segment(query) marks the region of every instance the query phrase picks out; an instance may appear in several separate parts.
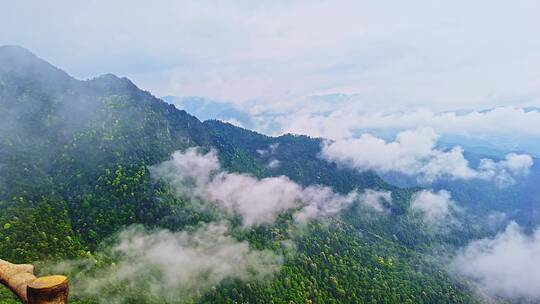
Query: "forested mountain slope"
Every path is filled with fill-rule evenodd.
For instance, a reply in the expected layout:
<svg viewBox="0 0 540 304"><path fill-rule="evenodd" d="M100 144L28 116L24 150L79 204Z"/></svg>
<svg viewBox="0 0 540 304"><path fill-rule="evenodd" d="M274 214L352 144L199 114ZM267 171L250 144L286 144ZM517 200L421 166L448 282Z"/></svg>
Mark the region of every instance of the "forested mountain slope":
<svg viewBox="0 0 540 304"><path fill-rule="evenodd" d="M392 190L391 215L379 216L352 208L323 221L313 220L299 233L291 221L290 214L285 214L275 223L249 228L238 227L232 233L235 238L248 241L253 248L280 251L279 242L293 240L296 245L294 252L287 255L280 271L269 281L244 282L236 279L226 280L208 292L200 292L179 297L178 302L269 303L413 303L474 302L478 300L469 283L446 274L440 265L426 255L435 246L464 243L468 237L430 231L407 209L413 190L396 188L384 182L373 172L362 173L340 167L318 158L321 140L302 136L269 137L217 121L203 122L139 89L128 79L107 75L84 81L77 80L22 48L9 46L0 49L0 257L15 262L92 258L105 265L112 263L100 253L101 244L129 225L140 224L150 228L158 227L178 231L223 217L216 209L195 207L189 199L176 196L168 184L150 177L149 167L167 160L174 151L194 147L207 151L216 148L222 168L229 171L248 173L259 178L283 175L304 186L317 184L330 186L340 194L356 189ZM126 303L159 303L163 301L144 290L129 296L130 286L110 287L109 294ZM74 290L74 300L91 303L102 301L100 296L80 295ZM478 233L473 226L464 225L468 236ZM10 296L2 293L6 302L11 304Z"/></svg>

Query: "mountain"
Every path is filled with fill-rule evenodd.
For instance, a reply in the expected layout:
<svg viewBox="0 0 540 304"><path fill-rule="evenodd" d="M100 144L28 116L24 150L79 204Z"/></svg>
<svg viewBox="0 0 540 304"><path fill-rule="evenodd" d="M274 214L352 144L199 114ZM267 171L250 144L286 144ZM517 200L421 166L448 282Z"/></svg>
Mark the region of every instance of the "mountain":
<svg viewBox="0 0 540 304"><path fill-rule="evenodd" d="M199 97L189 96L183 97L169 96L165 96L160 99L166 102L172 104L179 109L184 110L203 121L208 120L219 120L232 123L238 126L252 129L254 125L252 118L249 114L239 109L231 103L215 101Z"/></svg>
<svg viewBox="0 0 540 304"><path fill-rule="evenodd" d="M540 214L535 210L540 202L540 188L536 187L540 180L540 159L535 158L529 175L510 185L501 187L490 181L472 180L465 181L455 180L440 180L428 186L436 191L443 190L449 190L459 205L478 217L483 217L487 214L505 214L507 221L512 220L517 221L520 225L532 228L537 226L540 221ZM529 137L508 136L486 137L475 137L447 134L443 134L438 143L441 149L447 149L457 146L463 147L465 151L464 156L475 168L483 157L501 161L509 152L520 153L531 153L539 156L538 141L531 141ZM184 109L189 112L204 120L211 120L234 121L243 126L253 126L252 119L249 114L235 108L232 103L218 102L199 97L178 97L168 96L162 98L180 109ZM393 185L404 187L419 187L424 186L413 176L405 176L394 173L383 174L384 180ZM400 130L384 129L368 129L364 130L357 130L358 134L366 132L389 141L393 140ZM338 103L346 102L351 99L346 95L337 94L312 97L314 101ZM263 113L259 118L268 119L267 113ZM538 108L525 108L525 111L534 111ZM468 111L461 111L461 115L469 113Z"/></svg>
<svg viewBox="0 0 540 304"><path fill-rule="evenodd" d="M191 96L187 97L165 96L163 100L174 105L179 109L183 109L202 120L219 120L232 123L245 128L256 129L267 134L281 134L283 129L282 122L288 117L283 113L267 111L253 115L239 108L230 102L216 101L200 97ZM527 135L513 134L504 134L475 136L443 133L437 141L441 146L462 146L467 152L494 157L500 157L510 152L531 154L536 157L540 157L540 143L533 137ZM326 95L309 96L310 109L319 109L313 115L327 116L331 114L332 110L351 102L351 96L342 94L330 94ZM402 129L390 128L362 128L353 130L353 135L358 136L364 133L369 133L385 140L393 140ZM539 110L535 106L522 109L527 112ZM466 115L472 112L465 110L455 112L459 115ZM486 112L496 110L492 108L481 112ZM299 113L304 113L306 109L302 109Z"/></svg>
<svg viewBox="0 0 540 304"><path fill-rule="evenodd" d="M283 265L277 273L267 280L245 282L238 279L227 279L208 290L199 290L168 300L156 296L144 283L162 277L138 278L143 287L133 286L120 280L110 282L103 293L91 295L81 293L77 280L86 270L80 262L76 264L71 292L73 303L101 303L104 295L121 303L161 303L165 301L197 303L479 303L474 285L465 279L452 276L428 253L447 246L457 246L485 232L471 223L454 232L445 233L429 230L409 209L410 196L418 189L401 189L388 184L373 172L361 172L336 166L319 158L321 139L289 135L270 137L215 120L203 121L140 89L128 79L108 74L89 80L79 81L20 47L8 46L0 48L0 238L0 257L13 262L55 261L78 260L89 261L92 272L115 267L116 257L103 249L124 228L137 224L152 229L166 229L170 231L190 231L204 223L226 219L233 223L231 236L248 243L251 250L283 251L281 244L294 243L294 250L284 255ZM175 194L171 185L151 177L149 167L167 161L175 150L185 151L188 147L199 147L203 151L216 150L221 165L225 170L261 178L284 175L302 186L324 185L344 194L357 188L392 191L391 213L386 216L371 213L354 206L324 220L313 220L303 228L294 226L291 213L284 212L276 222L254 227L243 227L240 219L226 215L208 205ZM0 290L0 303L14 303L5 290ZM44 263L42 272L52 271Z"/></svg>

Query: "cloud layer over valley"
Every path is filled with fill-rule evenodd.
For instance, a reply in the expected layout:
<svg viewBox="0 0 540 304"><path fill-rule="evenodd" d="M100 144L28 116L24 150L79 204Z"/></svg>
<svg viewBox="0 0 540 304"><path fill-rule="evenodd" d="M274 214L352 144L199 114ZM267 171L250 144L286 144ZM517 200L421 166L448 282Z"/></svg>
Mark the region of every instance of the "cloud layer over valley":
<svg viewBox="0 0 540 304"><path fill-rule="evenodd" d="M230 213L236 213L242 216L244 225L249 226L274 222L280 213L293 209L297 220L301 222L311 218L333 215L355 203L362 204L372 210L382 212L386 210L381 204L383 200L391 202L391 196L389 192L382 192L373 190L359 191L353 191L347 194L337 194L330 187L315 185L303 187L291 180L287 176L271 177L259 179L247 174L229 173L221 170L216 152L200 153L198 148L190 148L183 152L175 152L171 159L151 168L154 177L163 179L171 184L178 195L205 200Z"/></svg>
<svg viewBox="0 0 540 304"><path fill-rule="evenodd" d="M150 231L138 226L128 228L120 233L114 243L103 252L108 256L119 258L114 265L96 272L92 271L93 264L88 260L65 261L51 266L48 270L63 273L70 273L73 293L78 296L83 295L95 297L102 303L122 303L131 297L144 301L147 291L151 296L175 303L198 292L205 292L225 279L231 278L249 281L263 279L279 271L284 258L274 252L267 250L262 251L251 249L247 242L238 241L227 233L228 225L223 222L206 224L193 231L172 232L167 230ZM123 285L128 294L115 296L114 287Z"/></svg>
<svg viewBox="0 0 540 304"><path fill-rule="evenodd" d="M405 131L398 133L394 141L386 141L369 134L363 134L356 138L349 138L325 141L322 148L321 156L329 161L354 168L362 171L373 170L384 173L394 172L417 177L420 182L429 183L441 178L456 179L475 179L492 180L502 186L513 183L515 179L526 175L533 163L532 157L528 155L511 153L507 155L504 160L496 161L489 159L482 159L477 168L472 168L463 154L463 150L459 147L454 147L446 150L437 148L437 135L431 128L424 128L411 131Z"/></svg>
<svg viewBox="0 0 540 304"><path fill-rule="evenodd" d="M439 228L455 221L452 214L452 210L456 210L458 208L455 202L452 200L451 195L448 191L443 190L436 192L429 190L422 190L415 193L412 197L410 206L411 210L420 212L428 225L432 227Z"/></svg>
<svg viewBox="0 0 540 304"><path fill-rule="evenodd" d="M530 234L525 233L517 223L511 222L504 231L491 238L486 238L474 241L460 251L454 259L450 268L457 273L477 281L484 290L493 295L501 296L513 299L527 299L536 301L540 299L540 291L538 287L540 283L540 229L536 229Z"/></svg>

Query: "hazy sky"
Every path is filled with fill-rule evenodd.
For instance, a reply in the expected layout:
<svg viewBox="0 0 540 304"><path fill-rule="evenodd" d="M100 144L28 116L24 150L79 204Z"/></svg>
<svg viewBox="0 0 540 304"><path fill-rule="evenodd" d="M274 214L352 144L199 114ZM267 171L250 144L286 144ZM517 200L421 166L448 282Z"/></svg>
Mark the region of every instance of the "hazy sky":
<svg viewBox="0 0 540 304"><path fill-rule="evenodd" d="M79 78L87 78L109 72L128 77L141 87L157 95L195 95L241 103L249 101L279 105L293 102L306 96L330 93L354 94L355 99L363 103L405 108L416 105L438 109L484 108L499 105L532 105L540 101L540 36L536 33L540 26L540 1L533 0L499 1L495 0L465 1L385 1L200 1L50 1L0 0L0 44L19 44Z"/></svg>

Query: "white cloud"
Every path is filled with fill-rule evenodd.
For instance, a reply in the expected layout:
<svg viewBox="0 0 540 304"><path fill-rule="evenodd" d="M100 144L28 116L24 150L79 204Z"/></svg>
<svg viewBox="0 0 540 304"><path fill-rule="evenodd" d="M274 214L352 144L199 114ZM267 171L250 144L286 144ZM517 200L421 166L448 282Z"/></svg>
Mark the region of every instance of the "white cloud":
<svg viewBox="0 0 540 304"><path fill-rule="evenodd" d="M269 149L273 155L279 147L279 143L274 143L269 145Z"/></svg>
<svg viewBox="0 0 540 304"><path fill-rule="evenodd" d="M221 169L216 152L212 150L206 154L200 153L199 149L195 148L190 148L183 152L177 151L173 153L170 160L159 165L150 167L151 174L172 183L177 194L183 196L191 196L200 194L198 191L210 182L211 175Z"/></svg>
<svg viewBox="0 0 540 304"><path fill-rule="evenodd" d="M451 265L451 269L460 274L474 279L490 294L501 296L513 299L525 298L536 300L540 300L540 291L538 287L540 283L540 230L536 229L531 235L526 235L516 223L512 221L505 230L492 238L486 238L474 241L458 252Z"/></svg>
<svg viewBox="0 0 540 304"><path fill-rule="evenodd" d="M498 107L483 111L469 111L465 113L459 113L454 111L438 112L424 108L413 110L402 111L395 108L382 108L375 105L366 105L352 97L345 97L348 103L331 103L332 108L326 109L329 105L313 102L307 103L300 109L292 109L288 114L278 118L284 133L303 134L332 139L352 137L356 130L375 129L389 129L398 130L422 128L431 128L440 134L455 134L474 137L489 136L514 135L531 136L536 137L540 136L540 112L533 109L529 110L519 107ZM330 113L321 113L321 109L328 111Z"/></svg>
<svg viewBox="0 0 540 304"><path fill-rule="evenodd" d="M421 212L426 223L432 226L439 226L452 221L452 217L451 210L456 207L455 201L453 201L449 192L445 190L441 190L438 192L434 192L430 190L423 190L414 194L411 200L410 209Z"/></svg>
<svg viewBox="0 0 540 304"><path fill-rule="evenodd" d="M328 187L317 187L311 186L304 189L303 194L305 203L302 209L300 210L294 215L296 220L301 223L313 218L319 218L333 215L354 203L358 198L358 193L355 191L351 192L347 195L339 195L335 193Z"/></svg>
<svg viewBox="0 0 540 304"><path fill-rule="evenodd" d="M230 119L223 121L225 122L233 125L236 126L243 128L246 128L240 121L234 118L230 118Z"/></svg>
<svg viewBox="0 0 540 304"><path fill-rule="evenodd" d="M89 295L97 297L104 303L123 303L121 296L107 294L112 286L123 285L126 293L138 293L145 292L169 302L176 302L180 298L206 291L228 277L244 280L252 280L263 279L279 270L282 263L282 257L268 250L261 251L250 249L248 242L240 242L227 234L227 225L223 223L207 224L192 232L172 232L167 230L147 231L140 227L131 227L121 232L117 240L108 250L107 255L121 257L112 268L96 272L82 272L80 265L85 265L85 261L70 261L57 264L52 268L62 272L75 271L71 280L74 287L73 292L78 295Z"/></svg>
<svg viewBox="0 0 540 304"><path fill-rule="evenodd" d="M260 156L264 156L271 155L275 154L275 153L279 146L279 143L272 143L274 144L270 144L267 149L257 149L256 151Z"/></svg>
<svg viewBox="0 0 540 304"><path fill-rule="evenodd" d="M327 187L309 187L304 190L304 200L309 203L303 207L300 211L295 214L295 219L300 222L304 222L308 219L325 217L337 214L337 213L353 204L358 204L376 212L386 213L390 211L384 206L384 202L391 203L392 201L391 192L387 191L378 191L370 189L366 189L361 193L354 191L345 196L336 194Z"/></svg>
<svg viewBox="0 0 540 304"><path fill-rule="evenodd" d="M267 167L270 169L275 169L279 167L281 163L279 160L273 159L268 163Z"/></svg>
<svg viewBox="0 0 540 304"><path fill-rule="evenodd" d="M493 109L482 111L473 111L461 114L454 112L445 112L435 113L429 110L424 109L411 112L387 114L379 113L371 116L366 124L373 128L406 128L426 126L433 127L438 133L461 134L465 135L474 134L490 135L513 134L521 134L535 136L540 136L540 131L533 126L539 126L540 112L537 110L526 110L520 107L497 107Z"/></svg>
<svg viewBox="0 0 540 304"><path fill-rule="evenodd" d="M501 186L515 183L515 177L522 177L528 174L533 164L533 160L531 156L524 154L519 154L511 153L506 155L505 159L498 162L488 159L482 159L479 166L480 175L487 179L493 179Z"/></svg>
<svg viewBox="0 0 540 304"><path fill-rule="evenodd" d="M513 174L518 175L525 175L529 173L529 169L534 164L532 158L528 155L511 153L506 156L506 159L502 162L502 166L507 170Z"/></svg>
<svg viewBox="0 0 540 304"><path fill-rule="evenodd" d="M376 211L381 212L389 212L389 210L384 203L392 203L392 197L390 191L378 191L370 189L366 189L361 195L359 200L361 204Z"/></svg>
<svg viewBox="0 0 540 304"><path fill-rule="evenodd" d="M412 131L405 131L398 133L394 141L389 142L368 134L363 134L357 138L347 138L324 142L322 147L321 156L327 160L363 171L373 170L385 173L390 172L396 172L410 176L416 176L419 181L429 183L441 178L458 179L470 179L475 178L489 180L494 180L501 185L503 180L510 183L514 181L514 177L522 176L527 174L533 162L529 155L508 154L504 160L497 162L487 159L483 160L477 169L471 168L460 147L455 147L449 150L442 150L437 148L437 134L429 127Z"/></svg>
<svg viewBox="0 0 540 304"><path fill-rule="evenodd" d="M262 223L272 223L280 213L295 207L298 207L303 194L300 186L284 176L260 179L260 180L248 175L222 172L215 177L204 189L205 192L204 197L210 201L215 203L220 207L230 212L235 212L243 216L244 225L250 226Z"/></svg>
<svg viewBox="0 0 540 304"><path fill-rule="evenodd" d="M0 43L20 44L28 47L77 75L85 77L112 71L133 78L136 83L158 95L198 95L224 100L260 100L267 104L293 103L300 98L320 92L355 93L363 102L403 107L418 105L459 108L463 106L513 104L538 98L540 40L530 32L540 26L535 14L539 9L538 1L528 0L517 3L481 0L473 3L462 0L436 4L420 0L389 4L384 2L344 0L251 2L247 1L162 1L158 4L142 2L97 0L81 4L63 0L41 2L22 0L4 2L0 11ZM491 14L484 14L487 6Z"/></svg>
<svg viewBox="0 0 540 304"><path fill-rule="evenodd" d="M391 202L390 194L386 192L375 192L367 191L362 194L353 191L345 195L335 193L331 188L319 185L303 187L284 176L257 179L251 175L225 172L221 171L216 153L212 151L202 155L196 148L191 148L183 152L175 152L171 159L151 168L152 175L168 182L172 185L178 195L190 197L199 197L214 204L225 211L242 215L244 226L251 226L266 223L272 223L280 213L292 209L298 209L296 217L299 221L317 217L333 215L356 202L365 204L375 210L383 211L383 207L379 205L381 198Z"/></svg>

